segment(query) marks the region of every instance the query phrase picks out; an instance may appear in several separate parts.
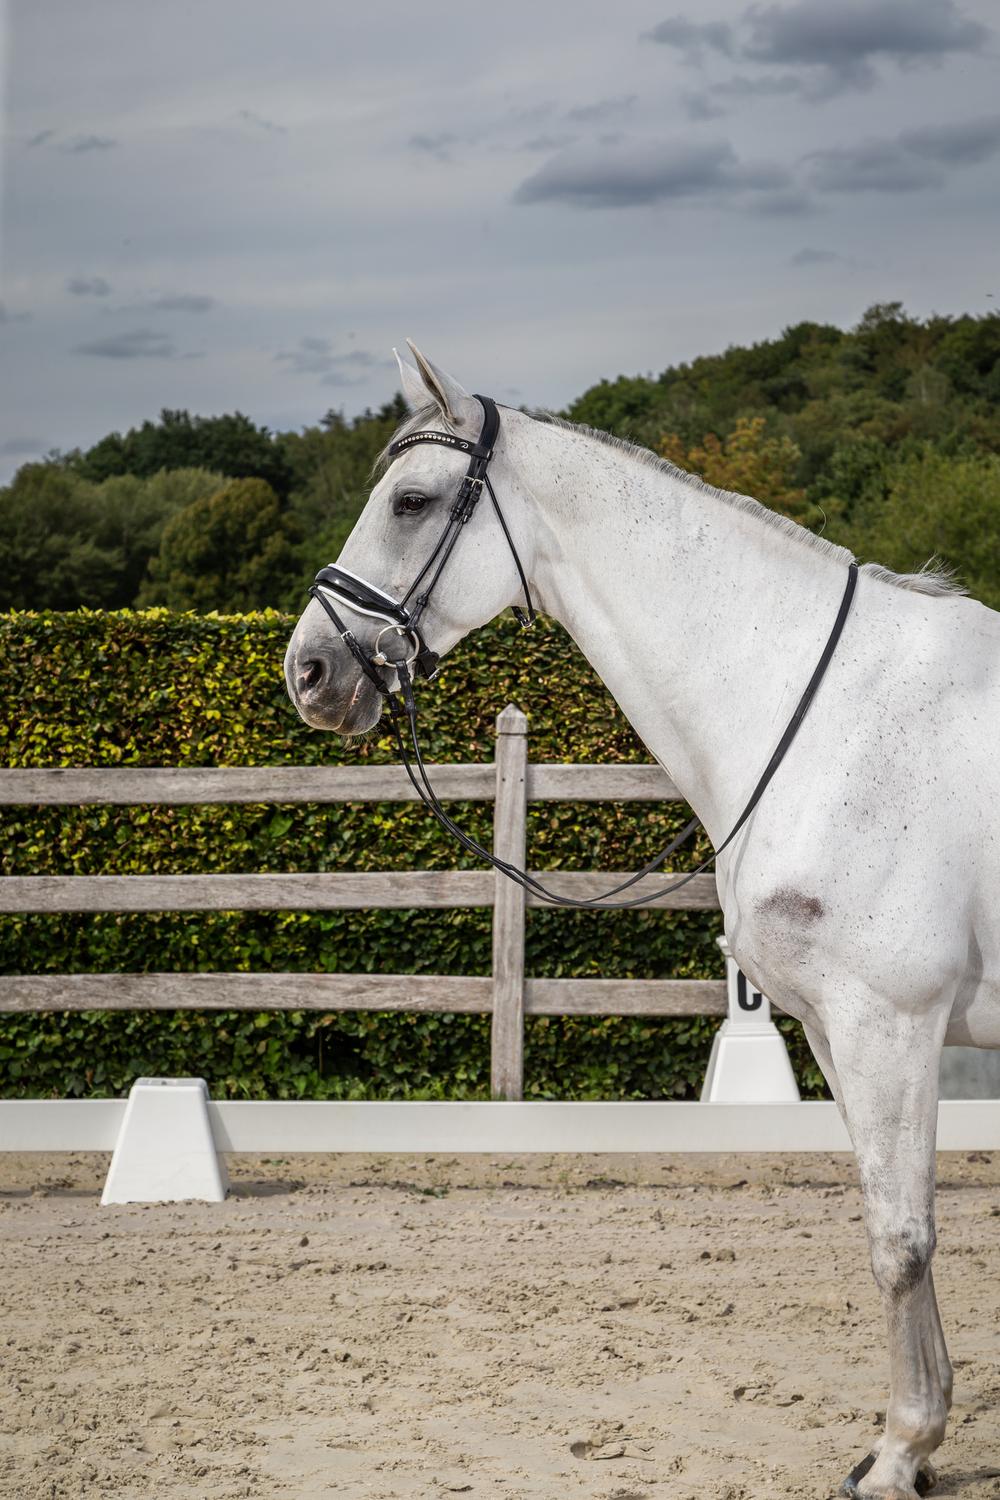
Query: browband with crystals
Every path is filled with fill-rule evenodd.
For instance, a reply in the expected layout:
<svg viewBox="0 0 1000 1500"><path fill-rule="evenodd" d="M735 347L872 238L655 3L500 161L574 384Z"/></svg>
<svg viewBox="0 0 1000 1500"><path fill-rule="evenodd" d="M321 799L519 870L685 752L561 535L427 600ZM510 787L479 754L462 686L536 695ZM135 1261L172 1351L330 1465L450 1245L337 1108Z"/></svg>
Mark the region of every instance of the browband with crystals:
<svg viewBox="0 0 1000 1500"><path fill-rule="evenodd" d="M387 449L389 456L394 457L401 451L414 445L428 442L439 443L478 455L482 452L477 445L445 432L429 429L410 434L393 442ZM489 456L484 452L481 456Z"/></svg>

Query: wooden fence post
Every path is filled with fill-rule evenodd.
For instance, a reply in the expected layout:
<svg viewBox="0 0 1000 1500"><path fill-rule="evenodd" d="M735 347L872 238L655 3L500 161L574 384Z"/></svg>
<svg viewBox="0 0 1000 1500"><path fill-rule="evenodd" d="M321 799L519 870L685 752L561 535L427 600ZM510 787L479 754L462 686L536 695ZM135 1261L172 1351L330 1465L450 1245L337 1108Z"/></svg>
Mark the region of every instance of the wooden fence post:
<svg viewBox="0 0 1000 1500"><path fill-rule="evenodd" d="M520 1100L523 1092L524 945L525 935L525 891L498 870L495 874L492 959L493 977L493 1002L491 1048L491 1091L493 1099ZM524 869L526 844L527 717L515 705L507 705L497 717L495 758L496 780L493 852L499 857Z"/></svg>

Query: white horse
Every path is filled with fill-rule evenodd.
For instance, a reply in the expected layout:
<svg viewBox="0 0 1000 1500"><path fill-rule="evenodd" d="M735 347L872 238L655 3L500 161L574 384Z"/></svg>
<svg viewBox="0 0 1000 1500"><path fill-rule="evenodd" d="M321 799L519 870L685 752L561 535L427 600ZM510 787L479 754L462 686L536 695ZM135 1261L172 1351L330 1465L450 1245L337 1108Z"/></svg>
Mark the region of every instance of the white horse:
<svg viewBox="0 0 1000 1500"><path fill-rule="evenodd" d="M883 1437L844 1483L848 1495L911 1500L934 1482L928 1459L944 1436L953 1380L933 1289L935 1143L939 1058L943 1043L1000 1047L1000 766L995 737L1000 719L1000 615L959 594L940 574L897 575L866 564L840 643L806 719L755 813L717 863L718 891L733 955L754 983L800 1021L848 1125L858 1160L873 1270L887 1313L891 1387ZM851 554L742 496L719 491L648 452L593 430L504 408L490 474L536 602L567 629L718 844L738 817L816 664L840 604ZM417 444L390 462L344 548L340 563L399 598L426 561L467 466L465 456L443 445ZM422 622L427 644L440 654L523 596L513 558L491 506L480 503L445 567ZM297 623L284 664L289 693L306 723L351 736L376 724L384 702L314 599ZM417 368L400 359L403 390L412 411L400 434L436 427L475 442L484 418L481 403L412 347ZM351 626L367 651L384 622L348 611Z"/></svg>

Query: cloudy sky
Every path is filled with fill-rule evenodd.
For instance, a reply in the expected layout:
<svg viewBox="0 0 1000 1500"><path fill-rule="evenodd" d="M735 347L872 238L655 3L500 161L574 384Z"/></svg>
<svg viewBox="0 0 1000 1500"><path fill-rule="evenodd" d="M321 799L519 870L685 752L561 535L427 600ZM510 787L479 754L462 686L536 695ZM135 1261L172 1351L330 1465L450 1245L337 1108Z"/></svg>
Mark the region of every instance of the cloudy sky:
<svg viewBox="0 0 1000 1500"><path fill-rule="evenodd" d="M467 385L509 401L558 407L602 376L649 371L811 318L850 326L873 300L902 299L913 313L983 311L1000 306L1000 16L992 0L786 0L749 6L730 0L582 0L463 6L379 0L355 7L317 0L9 0L3 29L4 127L2 214L0 477L46 449L84 444L174 406L207 414L238 409L275 428L313 423L332 405L352 415L396 389L390 349L408 335Z"/></svg>

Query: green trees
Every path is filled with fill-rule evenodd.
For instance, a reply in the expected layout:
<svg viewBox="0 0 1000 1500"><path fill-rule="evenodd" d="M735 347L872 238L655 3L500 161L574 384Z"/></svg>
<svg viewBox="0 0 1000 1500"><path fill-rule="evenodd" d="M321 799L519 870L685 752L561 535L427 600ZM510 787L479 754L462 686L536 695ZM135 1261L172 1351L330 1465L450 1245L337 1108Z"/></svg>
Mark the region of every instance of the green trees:
<svg viewBox="0 0 1000 1500"><path fill-rule="evenodd" d="M952 566L970 593L995 609L1000 609L1000 457L992 454L977 454L959 458L949 457L928 447L889 468L884 477L884 495L863 502L853 522L836 535L865 560L875 560L900 572L915 572L933 557Z"/></svg>
<svg viewBox="0 0 1000 1500"><path fill-rule="evenodd" d="M163 409L158 423L147 421L124 436L113 432L73 462L81 476L98 482L112 476L130 474L146 478L162 470L198 467L233 477L257 477L265 480L282 499L288 494L291 476L279 442L272 438L267 428L256 426L240 412L216 417L191 416L187 411Z"/></svg>
<svg viewBox="0 0 1000 1500"><path fill-rule="evenodd" d="M174 515L164 528L158 553L150 562L149 576L139 592L139 605L161 604L176 610L194 609L203 612L237 613L258 608L263 601L283 601L295 572L292 527L271 487L259 479L235 480L212 493L194 500Z"/></svg>
<svg viewBox="0 0 1000 1500"><path fill-rule="evenodd" d="M603 380L588 390L567 409L569 420L642 441L651 421L658 422L663 405L663 393L652 380L641 377L620 376L614 380Z"/></svg>
<svg viewBox="0 0 1000 1500"><path fill-rule="evenodd" d="M0 495L0 608L75 608L81 606L120 608L133 604L150 558L158 548L163 527L170 516L190 501L219 489L219 477L199 469L157 474L145 481L128 474L96 484L83 479L73 468L55 462L24 465Z"/></svg>
<svg viewBox="0 0 1000 1500"><path fill-rule="evenodd" d="M407 411L401 396L374 412L368 411L350 422L336 411L328 411L318 427L281 435L282 452L293 477L292 512L302 538L301 553L304 577L311 578L320 566L337 558L371 490L373 464Z"/></svg>
<svg viewBox="0 0 1000 1500"><path fill-rule="evenodd" d="M661 450L720 485L750 493L864 554L900 566L905 485L916 484L929 518L940 498L939 525L907 523L915 552L933 532L935 549L984 591L992 587L980 544L995 528L993 470L973 461L1000 453L1000 315L914 318L892 301L870 307L850 332L808 320L789 326L775 338L669 367L657 376L621 376L601 381L572 402L566 415ZM184 609L294 604L319 566L337 557L370 492L372 464L406 410L400 397L350 420L334 410L301 431L272 434L240 413L204 418L179 409L57 461L26 465L0 493L0 606L67 608L82 604L114 608L158 599ZM271 498L251 504L248 523L262 550L256 561L237 525L233 540L241 561L231 576L216 553L222 521L210 506L191 511L166 553L160 549L169 518L221 489L227 480L263 482ZM191 528L208 526L200 552ZM975 512L980 535L960 519Z"/></svg>
<svg viewBox="0 0 1000 1500"><path fill-rule="evenodd" d="M89 487L82 486L72 474L55 464L25 464L5 492L3 526L0 532L0 595L6 608L56 607L70 609L82 605L105 605L113 595L115 578L121 567L121 558L114 548L108 549L96 540L97 518Z"/></svg>

